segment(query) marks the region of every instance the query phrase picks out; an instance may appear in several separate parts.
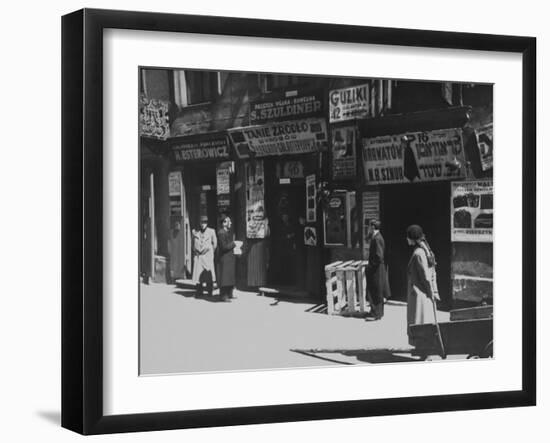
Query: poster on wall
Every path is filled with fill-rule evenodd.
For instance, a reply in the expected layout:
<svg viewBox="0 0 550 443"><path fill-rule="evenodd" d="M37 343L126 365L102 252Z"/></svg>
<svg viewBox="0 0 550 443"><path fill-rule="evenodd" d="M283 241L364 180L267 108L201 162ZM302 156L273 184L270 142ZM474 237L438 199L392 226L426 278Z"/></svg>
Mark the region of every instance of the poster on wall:
<svg viewBox="0 0 550 443"><path fill-rule="evenodd" d="M311 226L305 226L304 229L304 244L308 246L316 246L317 244L317 237L316 228Z"/></svg>
<svg viewBox="0 0 550 443"><path fill-rule="evenodd" d="M246 224L247 234L247 238L256 239L267 238L267 219L265 211L264 190L264 172L262 160L253 160L245 163L246 179L246 208L247 220Z"/></svg>
<svg viewBox="0 0 550 443"><path fill-rule="evenodd" d="M490 123L479 128L475 130L477 144L480 156L481 167L483 171L486 171L493 168L493 125L494 124Z"/></svg>
<svg viewBox="0 0 550 443"><path fill-rule="evenodd" d="M166 140L170 135L169 108L169 102L156 99L151 99L141 94L139 101L139 132L140 136L149 137L162 140Z"/></svg>
<svg viewBox="0 0 550 443"><path fill-rule="evenodd" d="M367 259L369 255L370 239L369 225L372 220L380 220L380 193L377 189L376 191L364 191L362 195L362 224L363 246L363 259Z"/></svg>
<svg viewBox="0 0 550 443"><path fill-rule="evenodd" d="M298 154L316 152L326 147L328 141L326 120L319 118L308 118L282 122L273 122L255 126L230 129L228 132L237 154L241 158L247 158L251 156L259 157L275 155Z"/></svg>
<svg viewBox="0 0 550 443"><path fill-rule="evenodd" d="M489 180L481 181L453 182L451 188L451 241L456 242L493 242L493 182Z"/></svg>
<svg viewBox="0 0 550 443"><path fill-rule="evenodd" d="M222 162L216 166L216 184L217 204L218 212L220 219L223 214L228 214L232 211L230 210L231 194L231 174L233 167L232 162Z"/></svg>
<svg viewBox="0 0 550 443"><path fill-rule="evenodd" d="M329 119L330 123L340 122L360 118L365 118L370 116L370 96L369 87L369 83L345 88L333 90L329 91Z"/></svg>
<svg viewBox="0 0 550 443"><path fill-rule="evenodd" d="M332 141L331 145L332 151L332 176L334 180L343 179L354 179L356 175L356 133L355 126L346 126L344 127L332 128Z"/></svg>
<svg viewBox="0 0 550 443"><path fill-rule="evenodd" d="M315 174L311 174L306 177L306 221L309 223L316 222L317 205L316 204L316 178Z"/></svg>
<svg viewBox="0 0 550 443"><path fill-rule="evenodd" d="M325 245L330 246L342 246L346 245L346 233L348 221L346 219L346 199L347 201L346 191L333 191L328 199L326 207L324 211L324 235Z"/></svg>
<svg viewBox="0 0 550 443"><path fill-rule="evenodd" d="M417 132L363 139L363 161L365 177L368 184L387 184L451 180L465 177L466 172L462 133L462 129L445 129L427 132Z"/></svg>
<svg viewBox="0 0 550 443"><path fill-rule="evenodd" d="M169 196L170 216L179 216L183 215L182 202L182 177L180 171L174 171L169 173L168 179L169 185Z"/></svg>

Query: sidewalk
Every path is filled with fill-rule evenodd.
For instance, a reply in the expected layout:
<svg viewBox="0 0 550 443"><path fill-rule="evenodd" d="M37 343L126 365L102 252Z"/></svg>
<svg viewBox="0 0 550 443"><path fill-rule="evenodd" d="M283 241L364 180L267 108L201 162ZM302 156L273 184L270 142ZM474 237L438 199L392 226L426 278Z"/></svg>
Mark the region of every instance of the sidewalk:
<svg viewBox="0 0 550 443"><path fill-rule="evenodd" d="M145 374L158 374L213 371L232 371L389 362L416 361L410 354L406 331L406 304L389 301L386 305L384 318L378 322L364 319L327 315L324 305L302 300L279 299L250 292L235 291L236 298L229 302L220 302L215 299L195 298L193 291L171 285L153 284L141 285L140 352L140 373ZM440 312L440 321L448 321L448 313Z"/></svg>

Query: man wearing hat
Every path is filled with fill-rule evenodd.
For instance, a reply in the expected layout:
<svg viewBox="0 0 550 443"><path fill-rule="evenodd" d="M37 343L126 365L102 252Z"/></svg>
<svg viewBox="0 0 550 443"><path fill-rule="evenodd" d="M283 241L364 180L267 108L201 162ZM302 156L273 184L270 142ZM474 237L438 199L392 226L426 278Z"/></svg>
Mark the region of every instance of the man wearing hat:
<svg viewBox="0 0 550 443"><path fill-rule="evenodd" d="M192 279L197 289L197 296L200 297L203 293L203 285L206 285L208 295L211 297L213 290L213 283L216 279L214 264L214 253L217 247L217 239L214 229L208 227L208 218L205 214L200 217L200 230L192 230L193 242L193 252L194 258Z"/></svg>
<svg viewBox="0 0 550 443"><path fill-rule="evenodd" d="M367 285L367 289L370 295L371 302L371 315L376 320L380 320L384 314L384 299L390 298L390 291L385 262L385 242L380 230L380 222L373 219L370 223L371 238L369 248L368 264L366 269Z"/></svg>

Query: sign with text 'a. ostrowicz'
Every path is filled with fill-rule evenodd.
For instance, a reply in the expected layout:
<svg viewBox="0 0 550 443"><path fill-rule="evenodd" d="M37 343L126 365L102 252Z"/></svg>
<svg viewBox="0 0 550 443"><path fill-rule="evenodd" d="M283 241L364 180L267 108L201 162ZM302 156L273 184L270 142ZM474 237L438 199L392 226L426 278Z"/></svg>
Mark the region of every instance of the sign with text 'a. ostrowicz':
<svg viewBox="0 0 550 443"><path fill-rule="evenodd" d="M465 161L461 129L443 129L426 132L417 132L363 139L363 161L366 181L370 184L387 184L452 180L465 177Z"/></svg>
<svg viewBox="0 0 550 443"><path fill-rule="evenodd" d="M324 119L312 118L290 121L269 123L269 124L231 129L228 132L239 158L247 158L251 156L259 157L275 155L297 154L315 152L327 146L327 127Z"/></svg>
<svg viewBox="0 0 550 443"><path fill-rule="evenodd" d="M230 155L229 148L229 144L226 133L210 133L200 134L173 139L171 146L171 150L175 160L179 162L195 160L224 159L228 159Z"/></svg>

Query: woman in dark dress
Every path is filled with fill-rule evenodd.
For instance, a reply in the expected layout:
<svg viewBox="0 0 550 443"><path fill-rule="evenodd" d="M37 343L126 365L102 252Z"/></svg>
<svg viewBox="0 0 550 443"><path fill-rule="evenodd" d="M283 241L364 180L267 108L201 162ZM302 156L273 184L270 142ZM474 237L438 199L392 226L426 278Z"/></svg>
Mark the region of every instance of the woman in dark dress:
<svg viewBox="0 0 550 443"><path fill-rule="evenodd" d="M218 254L219 258L218 265L218 286L220 289L220 297L224 300L231 298L233 298L233 289L235 285L236 277L236 258L234 253L234 249L236 245L234 239L234 234L231 228L232 224L230 217L224 216L222 219L222 227L218 232Z"/></svg>

